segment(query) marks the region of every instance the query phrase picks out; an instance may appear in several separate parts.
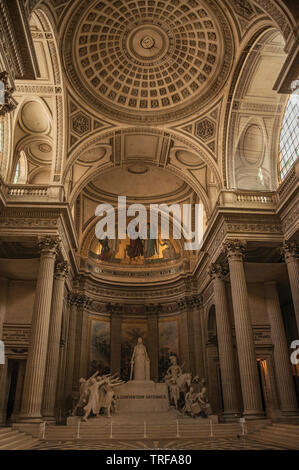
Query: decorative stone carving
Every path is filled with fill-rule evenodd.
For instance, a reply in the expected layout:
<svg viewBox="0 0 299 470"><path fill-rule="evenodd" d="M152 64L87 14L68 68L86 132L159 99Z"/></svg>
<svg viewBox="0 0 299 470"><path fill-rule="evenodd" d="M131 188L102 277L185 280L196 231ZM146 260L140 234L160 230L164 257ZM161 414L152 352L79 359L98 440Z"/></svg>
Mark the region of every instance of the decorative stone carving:
<svg viewBox="0 0 299 470"><path fill-rule="evenodd" d="M99 110L119 120L149 121L156 122L161 117L163 121L173 108L173 116L177 119L198 109L200 103L205 102L212 91L207 84L211 78L217 76L214 86L218 89L223 86L232 58L232 38L226 18L216 3L209 4L209 8L213 10L213 16L199 1L195 4L174 3L170 5L164 0L158 3L159 15L155 14L156 10L148 0L139 8L131 7L124 1L111 3L107 0L92 5L86 0L80 3L70 19L66 32L64 56L66 69L70 79L83 98ZM223 41L225 53L223 56L219 55L219 41ZM80 71L72 66L76 61L81 64Z"/></svg>
<svg viewBox="0 0 299 470"><path fill-rule="evenodd" d="M65 261L61 262L56 263L55 268L55 272L54 274L55 278L66 278L68 274L69 268L68 263Z"/></svg>
<svg viewBox="0 0 299 470"><path fill-rule="evenodd" d="M240 15L249 20L255 15L255 13L249 1L247 0L233 0L233 5L236 12Z"/></svg>
<svg viewBox="0 0 299 470"><path fill-rule="evenodd" d="M14 88L9 87L8 82L8 73L5 71L0 73L0 116L3 116L13 111L17 106L17 104L12 95L15 90Z"/></svg>
<svg viewBox="0 0 299 470"><path fill-rule="evenodd" d="M71 126L73 131L80 136L84 135L85 134L91 130L91 119L87 116L81 112L79 112L73 116L71 120Z"/></svg>
<svg viewBox="0 0 299 470"><path fill-rule="evenodd" d="M246 242L242 240L228 240L224 242L224 246L225 252L228 258L235 259L241 259L245 256L245 252Z"/></svg>
<svg viewBox="0 0 299 470"><path fill-rule="evenodd" d="M200 121L195 124L195 135L205 141L213 137L215 132L215 125L212 121L207 118Z"/></svg>
<svg viewBox="0 0 299 470"><path fill-rule="evenodd" d="M50 238L44 238L40 239L38 244L41 252L46 253L44 252L55 253L55 255L58 251L60 240L59 238L52 238L48 237Z"/></svg>
<svg viewBox="0 0 299 470"><path fill-rule="evenodd" d="M228 271L228 267L220 264L212 263L209 268L208 273L212 280L213 279L218 278L218 279L222 279L227 275Z"/></svg>
<svg viewBox="0 0 299 470"><path fill-rule="evenodd" d="M283 244L282 253L284 257L286 262L291 261L295 259L298 259L299 255L298 245L297 244L295 240L288 240L290 241L285 241Z"/></svg>

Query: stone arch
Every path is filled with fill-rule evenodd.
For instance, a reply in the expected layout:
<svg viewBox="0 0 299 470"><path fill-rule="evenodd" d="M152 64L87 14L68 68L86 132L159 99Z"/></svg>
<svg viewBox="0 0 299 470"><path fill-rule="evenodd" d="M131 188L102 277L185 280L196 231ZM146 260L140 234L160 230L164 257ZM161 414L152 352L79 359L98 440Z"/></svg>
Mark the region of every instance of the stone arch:
<svg viewBox="0 0 299 470"><path fill-rule="evenodd" d="M62 77L62 70L56 41L55 26L50 10L43 6L37 5L31 13L31 20L38 24L41 33L36 33L36 35L40 34L45 46L52 77L53 89L53 101L51 109L53 117L53 141L55 144L55 148L53 148L53 154L55 157L52 162L51 175L50 181L53 183L59 183L61 180L61 175L65 157L66 143L65 131L66 127L65 108L64 87Z"/></svg>
<svg viewBox="0 0 299 470"><path fill-rule="evenodd" d="M224 165L225 183L228 188L260 191L275 190L277 185L277 166L276 159L272 156L277 154L279 132L285 96L279 95L273 90L274 84L285 60L284 41L279 31L268 25L261 29L257 30L250 40L239 61L231 85L229 98L226 111L226 121L224 152ZM251 148L244 150L244 136L250 124L255 126L257 142L251 139ZM256 146L260 147L253 156ZM250 142L249 134L245 141Z"/></svg>
<svg viewBox="0 0 299 470"><path fill-rule="evenodd" d="M70 155L64 171L63 183L67 184L73 166L84 152L88 151L94 147L102 145L106 149L110 148L110 157L115 149L107 144L108 140L118 139L120 134L123 136L137 135L142 136L155 136L164 140L165 146L169 148L168 154L165 154L165 160L163 167L165 170L174 173L188 183L201 198L204 204L208 218L211 212L211 206L208 195L204 188L198 182L189 169L185 169L172 160L171 155L170 148L173 142L198 156L200 162L201 160L213 176L219 190L221 186L221 178L216 164L202 149L200 145L196 144L189 139L174 132L165 132L159 129L147 128L125 128L119 130L107 131L91 136L89 140L84 140ZM84 176L68 191L71 204L73 204L78 194L89 181L95 176L103 171L106 171L112 168L114 164L107 154L101 161L101 165L96 168L94 163L84 172ZM159 165L159 160L151 163Z"/></svg>
<svg viewBox="0 0 299 470"><path fill-rule="evenodd" d="M14 136L14 150L10 165L10 175L9 179L13 182L15 173L16 166L22 151L26 157L28 167L26 181L30 183L30 173L35 172L41 167L51 168L52 161L53 139L53 122L51 110L42 98L34 96L22 97L19 101L19 105L13 120ZM48 158L44 160L44 156L48 153L43 150L39 151L37 146L49 147ZM39 152L40 159L30 152L30 147L36 147L35 151ZM51 181L49 177L48 183Z"/></svg>

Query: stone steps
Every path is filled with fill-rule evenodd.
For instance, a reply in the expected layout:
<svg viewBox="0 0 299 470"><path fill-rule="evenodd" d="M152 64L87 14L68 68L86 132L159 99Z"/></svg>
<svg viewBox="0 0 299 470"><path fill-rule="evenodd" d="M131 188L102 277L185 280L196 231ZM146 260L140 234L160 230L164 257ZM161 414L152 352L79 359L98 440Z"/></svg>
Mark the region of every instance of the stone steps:
<svg viewBox="0 0 299 470"><path fill-rule="evenodd" d="M24 450L31 449L39 440L31 436L17 430L13 430L13 428L0 428L0 450Z"/></svg>
<svg viewBox="0 0 299 470"><path fill-rule="evenodd" d="M193 438L205 439L211 437L211 432L210 423L205 421L197 422L191 419L184 420L184 419L179 422L179 429L175 420L170 420L168 423L146 422L146 428L144 428L144 421L139 421L125 422L116 420L112 422L112 435L113 439L129 439L131 440L149 438L150 439L166 439L178 437L177 432L179 431L179 437L184 438ZM104 418L85 423L81 422L79 432L80 439L87 440L94 440L107 439L111 438L111 421ZM78 426L73 424L66 426L62 426L46 425L45 440L58 440L77 439ZM213 437L220 438L234 438L241 434L242 430L239 423L231 423L227 424L213 424ZM261 428L266 426L268 422L262 421L256 422L251 422L248 426L248 432L254 432Z"/></svg>
<svg viewBox="0 0 299 470"><path fill-rule="evenodd" d="M282 447L289 449L299 450L299 425L288 424L274 423L274 424L256 432L250 435L250 439L253 439L258 442L269 445L276 444Z"/></svg>

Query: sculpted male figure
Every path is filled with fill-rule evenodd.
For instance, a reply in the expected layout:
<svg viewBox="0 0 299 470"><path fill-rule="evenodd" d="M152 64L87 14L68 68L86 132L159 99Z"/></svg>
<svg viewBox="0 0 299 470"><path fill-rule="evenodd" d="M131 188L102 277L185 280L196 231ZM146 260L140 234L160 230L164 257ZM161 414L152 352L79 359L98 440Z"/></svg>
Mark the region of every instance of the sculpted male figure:
<svg viewBox="0 0 299 470"><path fill-rule="evenodd" d="M78 408L82 407L87 404L88 394L88 387L92 378L93 380L99 373L99 371L97 371L88 379L80 378L79 382L79 386L80 396L78 402L75 407L72 413L72 416L75 416Z"/></svg>
<svg viewBox="0 0 299 470"><path fill-rule="evenodd" d="M180 390L179 386L177 382L179 377L182 375L182 371L181 367L177 364L177 360L176 356L171 355L169 359L170 359L171 364L169 368L167 370L164 380L166 383L168 387L170 394L171 400L173 400L176 410L178 407L178 402L180 395Z"/></svg>
<svg viewBox="0 0 299 470"><path fill-rule="evenodd" d="M88 404L84 407L85 414L82 421L86 421L92 411L95 414L99 414L99 387L105 382L106 378L96 377L98 378L92 378L89 382L88 390L89 394Z"/></svg>

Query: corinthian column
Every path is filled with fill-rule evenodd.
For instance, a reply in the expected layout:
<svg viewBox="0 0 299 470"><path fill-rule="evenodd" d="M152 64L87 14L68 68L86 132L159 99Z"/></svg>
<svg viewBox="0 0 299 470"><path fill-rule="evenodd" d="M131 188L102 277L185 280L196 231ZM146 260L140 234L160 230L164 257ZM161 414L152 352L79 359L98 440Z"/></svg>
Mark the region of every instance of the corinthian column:
<svg viewBox="0 0 299 470"><path fill-rule="evenodd" d="M150 379L154 381L154 382L158 382L159 378L159 343L158 320L158 315L161 310L161 305L147 305L146 309L148 317L147 316L148 332L148 352L150 360Z"/></svg>
<svg viewBox="0 0 299 470"><path fill-rule="evenodd" d="M224 277L227 273L225 269L220 264L212 264L209 270L209 274L213 281L216 316L217 333L219 357L223 398L224 408L223 416L227 419L233 419L239 411L238 408L238 400L236 379L235 372L235 362L233 346L233 342L228 310L225 286Z"/></svg>
<svg viewBox="0 0 299 470"><path fill-rule="evenodd" d="M288 241L284 243L283 248L283 252L287 267L290 284L291 289L294 308L296 318L298 334L299 334L299 281L298 258L298 247L295 241Z"/></svg>
<svg viewBox="0 0 299 470"><path fill-rule="evenodd" d="M55 402L59 364L60 342L61 335L62 315L65 281L68 271L68 267L67 262L61 262L56 265L55 270L52 299L50 324L48 346L48 351L46 369L43 405L43 415L46 420L55 420Z"/></svg>
<svg viewBox="0 0 299 470"><path fill-rule="evenodd" d="M119 372L120 374L121 366L121 336L122 320L123 306L118 304L114 305L110 304L107 307L109 312L111 316L110 331L110 370L112 374Z"/></svg>
<svg viewBox="0 0 299 470"><path fill-rule="evenodd" d="M262 406L261 393L256 360L255 347L249 307L246 281L243 263L244 247L244 243L237 241L226 241L225 246L229 265L231 286L233 305L235 326L241 382L244 410L244 415L250 418L260 417L264 414Z"/></svg>
<svg viewBox="0 0 299 470"><path fill-rule="evenodd" d="M77 312L77 295L70 295L68 300L70 304L69 323L68 329L67 346L66 352L67 358L67 363L65 377L65 381L64 385L65 389L64 395L67 401L66 406L71 409L72 405L72 400L73 380L75 353L76 330Z"/></svg>
<svg viewBox="0 0 299 470"><path fill-rule="evenodd" d="M193 295L192 300L190 314L190 334L192 337L192 342L194 349L193 351L194 355L194 374L201 378L205 377L204 367L203 350L202 341L201 320L200 313L201 315L202 300L202 296Z"/></svg>
<svg viewBox="0 0 299 470"><path fill-rule="evenodd" d="M280 407L281 411L285 414L297 414L297 401L295 393L294 383L291 370L290 358L290 354L286 338L277 289L275 282L269 282L265 283L267 302L267 310L271 327L271 336L274 347L274 357L276 381L279 395Z"/></svg>
<svg viewBox="0 0 299 470"><path fill-rule="evenodd" d="M19 421L41 421L42 417L41 412L44 386L45 370L46 366L50 316L54 267L58 243L58 239L45 238L40 241L41 254L36 289L32 320L31 342L28 354L23 393L23 398L21 411Z"/></svg>
<svg viewBox="0 0 299 470"><path fill-rule="evenodd" d="M78 295L76 304L77 306L77 311L75 348L74 355L76 359L74 362L73 379L73 388L77 393L79 390L79 381L80 377L86 377L87 372L88 344L88 318L86 308L92 304L92 301L87 297L83 295Z"/></svg>

